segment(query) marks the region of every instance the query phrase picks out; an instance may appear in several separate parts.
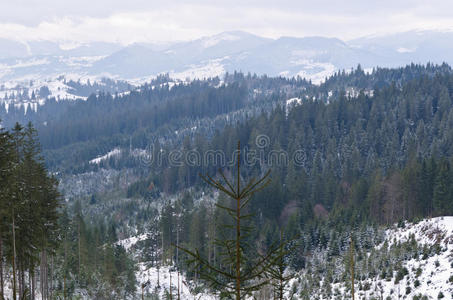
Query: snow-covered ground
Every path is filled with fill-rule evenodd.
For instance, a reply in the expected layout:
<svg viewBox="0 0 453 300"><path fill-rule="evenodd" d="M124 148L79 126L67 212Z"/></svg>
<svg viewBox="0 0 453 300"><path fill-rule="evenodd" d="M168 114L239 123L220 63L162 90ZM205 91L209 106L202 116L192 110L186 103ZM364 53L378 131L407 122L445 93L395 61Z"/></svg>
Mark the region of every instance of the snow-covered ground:
<svg viewBox="0 0 453 300"><path fill-rule="evenodd" d="M440 246L441 250L428 257L409 258L401 265L409 271L397 284L394 277L383 279L379 276L356 281L356 299L414 299L418 296L425 296L429 299L437 299L441 291L445 299L453 299L453 283L450 278L453 278L453 217L439 217L431 219L427 219L415 224L407 223L403 226L394 226L386 230L384 242L376 247L376 251L384 246L389 247L396 243L403 243L415 238L420 250L424 244L432 248L435 244ZM162 299L170 290L170 272L172 277L172 291L175 296L177 292L178 273L175 267L164 266L159 268L147 266L145 262L140 264L136 275L140 285L147 283L146 293L157 292ZM206 294L197 294L193 293L194 284L186 281L184 274L179 274L181 299L215 299L215 296ZM320 293L314 298L322 300L350 299L350 293L346 287L348 283L338 282L332 284L332 295L326 298ZM289 282L287 289L287 297L291 293L294 299L298 299L301 291L300 281L304 274L303 270ZM133 245L139 241L146 239L146 235L142 234L118 242L127 249L131 249ZM298 291L293 294L295 286ZM156 289L159 283L160 288ZM359 288L366 286L369 288Z"/></svg>
<svg viewBox="0 0 453 300"><path fill-rule="evenodd" d="M216 299L215 295L203 293L196 294L193 291L195 287L193 284L188 282L183 274L179 274L176 268L168 266L163 266L159 268L153 267L149 267L144 263L140 263L138 266L137 278L139 282L139 287L138 292L141 293L141 288L144 283L145 287L144 290L145 296L147 294L155 293L159 295L159 299L166 299L165 296L171 292L174 299L177 299L178 291L178 281L179 283L179 294L181 299L194 299L207 300Z"/></svg>
<svg viewBox="0 0 453 300"><path fill-rule="evenodd" d="M395 286L393 281L380 281L385 295L391 296L391 290L397 291L399 287L401 292L407 299L411 299L416 295L422 294L427 296L431 299L437 299L440 291L444 294L445 299L453 299L453 282L449 281L453 274L453 216L449 216L430 219L426 219L416 224L406 224L404 228L394 228L387 230L386 234L389 244L397 242L409 241L412 235L418 244L425 245L432 247L437 244L441 247L440 253L426 259L410 259L404 266L409 270L409 274ZM419 268L423 271L418 277L412 270L416 270ZM406 294L406 286L411 286L411 293ZM417 288L413 285L417 279L420 284Z"/></svg>
<svg viewBox="0 0 453 300"><path fill-rule="evenodd" d="M389 247L396 243L410 242L413 237L420 248L424 245L431 249L436 245L440 246L440 251L431 256L424 259L420 256L417 258L410 258L402 264L409 272L397 284L394 278L390 279L381 279L379 276L361 281L356 280L356 299L417 299L418 296L427 296L427 299L438 299L440 292L445 297L442 299L453 299L453 216L447 216L430 219L426 219L416 224L406 222L402 228L395 225L385 232L385 241L376 247L378 249L385 246ZM333 290L337 289L342 294L347 294L344 283L333 284ZM358 286L366 286L371 287L367 290L360 290Z"/></svg>
<svg viewBox="0 0 453 300"><path fill-rule="evenodd" d="M35 111L37 110L39 106L44 104L47 98L54 98L57 100L72 100L79 99L86 100L87 97L75 95L73 89L64 82L66 77L57 77L59 78L35 79L11 80L9 81L1 82L0 87L0 105L4 106L7 112L11 105L18 107L24 106L25 114L29 108ZM40 95L40 89L44 88L50 93L46 96Z"/></svg>
<svg viewBox="0 0 453 300"><path fill-rule="evenodd" d="M225 72L224 66L222 63L223 60L228 59L228 57L223 57L225 58L221 58L209 60L196 65L190 65L186 70L179 72L170 72L170 77L176 79L184 81L188 79L192 80L197 79L203 79L212 78L217 76L221 77Z"/></svg>
<svg viewBox="0 0 453 300"><path fill-rule="evenodd" d="M114 157L120 155L121 151L119 148L116 148L101 156L99 156L89 161L90 164L98 164L102 161L106 160L112 157Z"/></svg>
<svg viewBox="0 0 453 300"><path fill-rule="evenodd" d="M122 246L126 251L129 251L131 247L137 243L137 242L142 241L147 239L147 234L145 233L143 234L142 234L128 238L118 241L118 243L117 244Z"/></svg>
<svg viewBox="0 0 453 300"><path fill-rule="evenodd" d="M286 105L287 107L292 106L300 105L302 103L302 99L298 98L292 98L287 100L286 101Z"/></svg>

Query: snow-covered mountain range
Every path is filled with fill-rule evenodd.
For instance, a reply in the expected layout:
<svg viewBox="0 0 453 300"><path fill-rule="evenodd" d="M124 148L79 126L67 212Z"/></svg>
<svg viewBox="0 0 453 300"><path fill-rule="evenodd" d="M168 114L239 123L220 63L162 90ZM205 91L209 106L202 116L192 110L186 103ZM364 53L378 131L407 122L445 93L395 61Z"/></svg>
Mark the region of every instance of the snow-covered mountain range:
<svg viewBox="0 0 453 300"><path fill-rule="evenodd" d="M163 73L168 73L172 77L180 80L218 76L228 72L240 71L273 76L302 76L318 83L337 70L354 68L360 63L364 69L375 67L393 67L405 65L409 63L453 63L453 31L413 31L384 36L371 36L345 41L336 38L316 37L283 37L276 39L265 38L241 31L231 31L191 41L162 44L134 44L125 46L113 43L95 43L79 45L60 44L48 41L22 42L0 39L0 99L11 98L20 99L26 87L30 99L33 91L37 92L43 86L48 87L50 92L47 96L64 99L71 99L85 96L67 86L66 81L70 80L86 82L90 79L92 83L103 78L127 81L132 84L139 84ZM117 89L120 93L125 89Z"/></svg>

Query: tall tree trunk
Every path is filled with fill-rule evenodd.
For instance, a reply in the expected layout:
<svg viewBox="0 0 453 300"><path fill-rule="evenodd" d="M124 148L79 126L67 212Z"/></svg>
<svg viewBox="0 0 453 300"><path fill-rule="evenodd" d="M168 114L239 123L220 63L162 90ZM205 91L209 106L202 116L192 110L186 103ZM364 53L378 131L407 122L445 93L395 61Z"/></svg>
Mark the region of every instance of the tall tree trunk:
<svg viewBox="0 0 453 300"><path fill-rule="evenodd" d="M157 276L158 274L157 283L157 287L160 287L160 271L159 273L160 269L158 265L157 267Z"/></svg>
<svg viewBox="0 0 453 300"><path fill-rule="evenodd" d="M64 274L63 291L63 299L66 300L66 281L67 257L67 242L65 239L64 252L64 268L63 270Z"/></svg>
<svg viewBox="0 0 453 300"><path fill-rule="evenodd" d="M178 218L177 228L176 245L176 264L178 268L179 265L179 220Z"/></svg>
<svg viewBox="0 0 453 300"><path fill-rule="evenodd" d="M13 290L13 300L15 300L17 299L16 292L16 261L15 263L16 257L16 252L15 233L15 226L14 207L12 210L12 228L13 248L12 264L13 280L12 286Z"/></svg>
<svg viewBox="0 0 453 300"><path fill-rule="evenodd" d="M30 268L28 271L28 279L29 295L29 299L31 299L32 295L31 297L32 291L31 293L32 285L32 277L31 275L32 273Z"/></svg>
<svg viewBox="0 0 453 300"><path fill-rule="evenodd" d="M3 269L3 242L1 234L1 231L0 234L0 294L3 298L4 296L4 286Z"/></svg>
<svg viewBox="0 0 453 300"><path fill-rule="evenodd" d="M211 264L211 250L212 242L211 244L210 224L208 227L208 242L209 240L208 245L208 263Z"/></svg>
<svg viewBox="0 0 453 300"><path fill-rule="evenodd" d="M176 257L177 275L177 281L178 279L177 288L177 299L180 300L180 290L179 273L179 227L180 229L179 222L179 217L178 215L177 228L176 246Z"/></svg>
<svg viewBox="0 0 453 300"><path fill-rule="evenodd" d="M21 271L22 275L21 273L22 287L22 295L26 292L27 286L26 287L25 271L25 264L23 261L21 264Z"/></svg>
<svg viewBox="0 0 453 300"><path fill-rule="evenodd" d="M241 208L240 187L240 170L239 166L240 162L240 156L238 153L238 163L237 161L238 166L237 177L237 188L236 211L236 267L236 288L235 286L236 294L236 300L241 300L241 251L240 247L241 231L241 222L240 224L241 216Z"/></svg>
<svg viewBox="0 0 453 300"><path fill-rule="evenodd" d="M172 297L172 282L171 269L169 269L169 273L170 285L169 290L170 288L170 300L174 299Z"/></svg>
<svg viewBox="0 0 453 300"><path fill-rule="evenodd" d="M80 221L79 219L78 226L78 281L80 285L80 280L81 262L81 244L80 235L81 237L80 230Z"/></svg>
<svg viewBox="0 0 453 300"><path fill-rule="evenodd" d="M41 252L41 258L39 274L40 276L40 287L41 299L44 300L45 300L44 296L44 275L43 260L44 260L43 256L43 252Z"/></svg>
<svg viewBox="0 0 453 300"><path fill-rule="evenodd" d="M41 289L42 300L47 300L48 298L48 291L47 272L47 259L46 250L44 249L41 253L41 258L40 277L41 283L40 281Z"/></svg>
<svg viewBox="0 0 453 300"><path fill-rule="evenodd" d="M23 266L23 262L22 260L18 260L18 274L19 292L19 299L21 299L24 292L24 275ZM23 258L23 255L22 256Z"/></svg>
<svg viewBox="0 0 453 300"><path fill-rule="evenodd" d="M162 248L161 257L162 261L162 265L166 264L165 263L164 248L164 230L162 230L161 238Z"/></svg>
<svg viewBox="0 0 453 300"><path fill-rule="evenodd" d="M214 243L213 248L213 265L216 266L216 251L217 247ZM213 238L215 241L216 235L216 224L214 219L214 229Z"/></svg>
<svg viewBox="0 0 453 300"><path fill-rule="evenodd" d="M50 299L52 299L53 289L53 282L52 278L53 270L53 256L51 256L50 264L48 284L49 286L49 292L48 294Z"/></svg>
<svg viewBox="0 0 453 300"><path fill-rule="evenodd" d="M178 300L180 300L180 281L179 270L178 268L177 279L178 280L177 289L178 289L177 294Z"/></svg>
<svg viewBox="0 0 453 300"><path fill-rule="evenodd" d="M351 236L350 251L350 259L351 277L351 288L352 300L355 300L355 287L354 283L355 279L354 277L355 275L355 271L354 252L354 243L352 238Z"/></svg>
<svg viewBox="0 0 453 300"><path fill-rule="evenodd" d="M44 284L46 300L49 298L49 294L48 277L48 270L47 253L45 249L44 251L44 268L45 272L44 276L45 280L44 279L45 286Z"/></svg>
<svg viewBox="0 0 453 300"><path fill-rule="evenodd" d="M32 266L31 275L32 279L31 290L31 299L34 300L35 300L35 296L36 282L36 276L34 268L34 266Z"/></svg>

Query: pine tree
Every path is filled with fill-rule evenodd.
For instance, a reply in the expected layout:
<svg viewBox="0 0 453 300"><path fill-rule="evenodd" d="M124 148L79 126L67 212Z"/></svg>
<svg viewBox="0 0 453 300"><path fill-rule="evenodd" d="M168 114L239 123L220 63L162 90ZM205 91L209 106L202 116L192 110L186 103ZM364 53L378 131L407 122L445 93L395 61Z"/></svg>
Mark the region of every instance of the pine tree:
<svg viewBox="0 0 453 300"><path fill-rule="evenodd" d="M48 284L48 274L52 275L52 270L48 270L47 252L56 248L57 241L59 197L55 180L49 177L40 154L40 148L35 130L30 122L25 129L17 123L11 134L1 134L0 149L0 159L2 183L0 187L1 192L0 217L2 221L0 227L0 250L2 261L5 256L3 249L8 249L6 256L11 264L12 274L12 299L23 298L29 295L33 298L35 290L34 279L35 269L40 263L42 295L43 299L49 298L52 292ZM25 279L25 273L29 274L28 287ZM8 158L8 166L4 165L3 158ZM5 143L5 136L9 141L9 147Z"/></svg>
<svg viewBox="0 0 453 300"><path fill-rule="evenodd" d="M448 161L443 160L438 167L438 170L434 188L433 202L434 212L437 215L447 214L449 213L448 209L450 200L450 167Z"/></svg>
<svg viewBox="0 0 453 300"><path fill-rule="evenodd" d="M273 266L269 270L269 274L271 279L271 283L274 289L275 299L283 300L287 285L294 276L290 274L285 276L286 266L285 259L288 253L285 249L285 243L283 243L283 234L280 230L280 244L277 251L276 251L278 258Z"/></svg>
<svg viewBox="0 0 453 300"><path fill-rule="evenodd" d="M281 257L277 251L282 248L277 246L270 249L266 254L262 255L258 253L244 255L245 251L250 251L251 247L246 243L246 237L253 229L246 225L246 221L251 215L246 213L247 205L252 195L266 187L270 181L269 177L270 171L258 180L252 179L241 188L240 155L240 145L238 142L236 183L229 181L224 174L220 171L224 184L210 176L202 176L202 179L211 186L230 197L232 201L231 206L216 204L219 208L227 212L232 221L231 224L224 224L224 229L233 231L232 238L217 239L216 244L221 250L221 262L220 267L209 262L207 258L203 257L198 249L194 251L180 247L180 249L187 253L191 258L188 262L194 267L200 269L201 275L212 287L220 290L221 297L226 297L233 298L237 300L244 299L254 291L258 290L269 282L270 278L269 273L271 269Z"/></svg>
<svg viewBox="0 0 453 300"><path fill-rule="evenodd" d="M350 242L350 248L349 252L350 258L349 256L350 262L349 261L350 266L351 284L351 290L352 300L355 300L355 268L354 249L354 242L352 237L351 235Z"/></svg>
<svg viewBox="0 0 453 300"><path fill-rule="evenodd" d="M9 203L9 210L11 229L11 252L11 261L13 277L12 288L13 300L17 300L17 282L16 278L17 264L17 254L16 235L17 225L16 223L18 211L20 211L20 207L23 203L23 197L22 192L25 188L21 180L20 167L22 160L23 134L23 127L17 123L13 130L13 141L15 148L15 162L13 183L12 187L13 191Z"/></svg>
<svg viewBox="0 0 453 300"><path fill-rule="evenodd" d="M12 138L10 134L2 129L0 129L0 296L4 297L3 261L5 256L4 248L7 243L6 240L9 239L8 234L10 232L9 223L9 198L11 194L12 176L12 171L14 167L13 163L14 161L14 146L12 143Z"/></svg>

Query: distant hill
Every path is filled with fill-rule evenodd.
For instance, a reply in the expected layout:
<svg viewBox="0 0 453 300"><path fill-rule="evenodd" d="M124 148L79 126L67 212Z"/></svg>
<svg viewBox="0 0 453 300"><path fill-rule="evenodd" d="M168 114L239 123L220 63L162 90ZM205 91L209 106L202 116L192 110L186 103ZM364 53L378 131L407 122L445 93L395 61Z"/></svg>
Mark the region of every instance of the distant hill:
<svg viewBox="0 0 453 300"><path fill-rule="evenodd" d="M165 44L134 44L126 46L113 43L95 43L79 45L61 45L46 41L23 43L2 39L0 43L0 62L3 66L0 78L1 82L49 78L69 73L81 77L85 76L100 77L104 76L127 80L155 76L161 73L166 73L183 79L187 76L200 78L214 76L237 70L272 76L300 76L313 79L318 82L338 69L349 69L360 64L365 68L401 66L412 62L417 63L453 63L453 32L427 31L413 31L383 36L369 36L348 41L333 38L317 37L282 37L278 39L271 39L260 37L243 31L231 31L191 41Z"/></svg>

